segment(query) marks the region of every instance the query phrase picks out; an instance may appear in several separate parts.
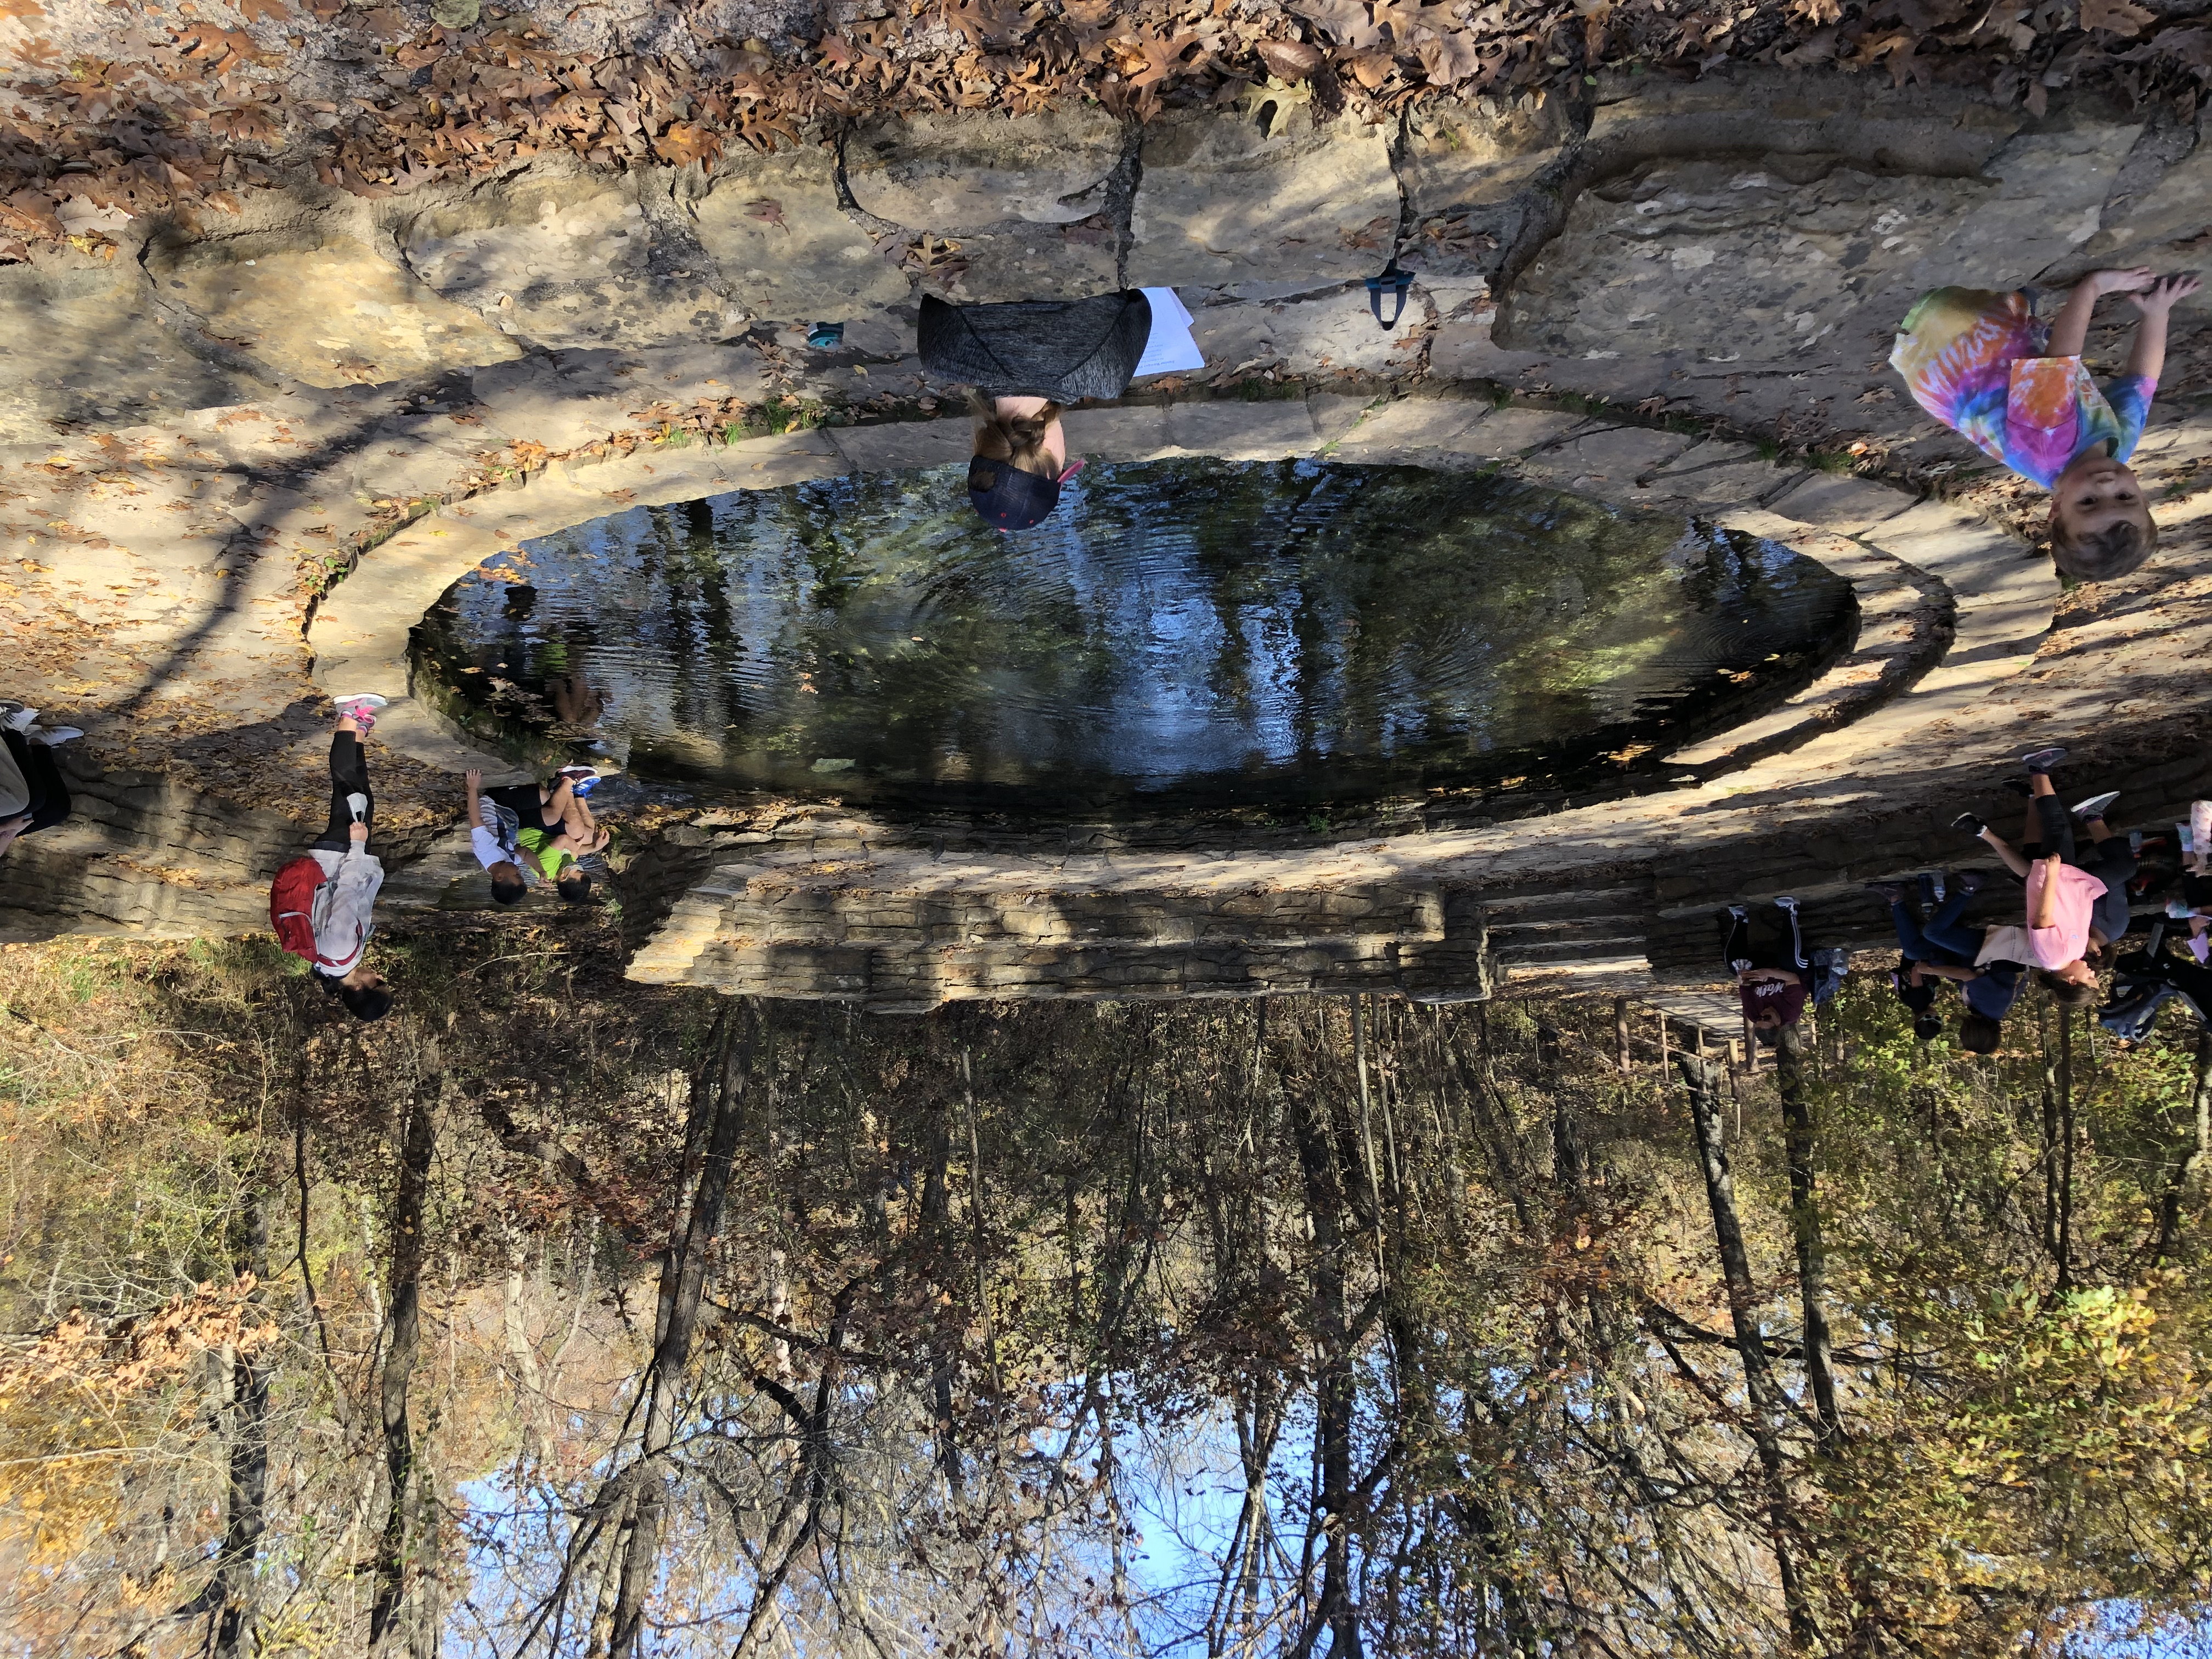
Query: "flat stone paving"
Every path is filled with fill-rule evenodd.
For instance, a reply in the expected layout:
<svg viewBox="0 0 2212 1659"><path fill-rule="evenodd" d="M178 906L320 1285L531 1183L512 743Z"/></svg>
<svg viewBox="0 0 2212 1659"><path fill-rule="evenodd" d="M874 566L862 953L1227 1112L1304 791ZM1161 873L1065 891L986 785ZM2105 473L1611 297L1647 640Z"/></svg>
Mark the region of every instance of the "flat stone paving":
<svg viewBox="0 0 2212 1659"><path fill-rule="evenodd" d="M2141 125L2056 106L2045 123L1925 88L1891 100L1850 79L1736 74L1691 86L1601 86L1593 114L1472 100L1411 118L1394 169L1389 131L1316 122L1301 91L1261 87L1230 111L1164 118L1132 141L1091 116L885 124L846 138L847 210L830 149L736 157L708 175L523 176L464 194L379 204L255 192L226 234L106 265L67 253L0 273L24 346L0 368L0 688L93 732L67 759L82 782L83 823L0 862L0 927L167 932L251 925L252 890L292 824L319 817L330 692L376 689L397 699L372 744L382 823L405 853L436 849L393 902L434 902L463 866L450 834L469 751L404 694L406 631L447 584L520 540L631 505L960 458L964 421L842 425L725 444L696 436L746 410L944 401L910 355L917 296L1031 294L1051 278L1177 284L1209 355L1205 374L1068 417L1073 447L1109 459L1200 453L1498 467L1613 502L1708 517L1824 557L1855 583L1863 622L1854 649L1782 708L1679 753L1676 786L1484 825L1297 846L968 848L825 808L763 808L696 832L720 868L637 960L639 975L912 1007L948 995L1191 994L1466 982L1485 926L1514 936L1520 972L1640 972L1667 929L1734 894L1832 895L1951 850L1936 829L2028 743L2062 739L2142 823L2212 786L2201 735L2212 637L2212 440L2205 301L2185 307L2139 469L2160 506L2161 550L2133 578L2067 594L2022 538L2037 501L1911 406L1882 363L1896 316L1930 282L2062 283L2097 263L2187 264L2179 247L2212 215L2212 172L2200 147L2145 176ZM1401 228L1422 276L1397 331L1375 329L1358 285ZM1855 456L1863 477L1772 459L1808 440ZM1142 150L1124 221L1102 222L1128 141ZM842 352L806 350L811 320L847 322ZM2125 336L2100 326L2089 356L2109 368ZM1923 178L1877 164L1877 152L1927 156Z"/></svg>

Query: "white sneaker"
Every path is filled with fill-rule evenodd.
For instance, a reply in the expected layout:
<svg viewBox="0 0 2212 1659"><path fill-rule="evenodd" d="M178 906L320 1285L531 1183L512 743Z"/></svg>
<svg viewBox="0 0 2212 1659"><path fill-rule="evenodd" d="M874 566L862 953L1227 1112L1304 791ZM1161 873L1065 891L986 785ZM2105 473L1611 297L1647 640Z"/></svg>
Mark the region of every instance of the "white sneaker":
<svg viewBox="0 0 2212 1659"><path fill-rule="evenodd" d="M373 730L375 724L375 711L387 706L388 699L375 694L355 694L334 699L337 713L341 719L351 719L364 735Z"/></svg>
<svg viewBox="0 0 2212 1659"><path fill-rule="evenodd" d="M19 732L27 732L35 723L40 711L36 708L12 703L3 717L0 717L0 725Z"/></svg>
<svg viewBox="0 0 2212 1659"><path fill-rule="evenodd" d="M25 733L31 740L52 747L81 738L85 735L82 729L69 726L33 727Z"/></svg>
<svg viewBox="0 0 2212 1659"><path fill-rule="evenodd" d="M2116 790L2098 794L2077 803L2070 809L2072 815L2086 823L2097 821L2102 817L2106 810L2118 797L2119 792Z"/></svg>

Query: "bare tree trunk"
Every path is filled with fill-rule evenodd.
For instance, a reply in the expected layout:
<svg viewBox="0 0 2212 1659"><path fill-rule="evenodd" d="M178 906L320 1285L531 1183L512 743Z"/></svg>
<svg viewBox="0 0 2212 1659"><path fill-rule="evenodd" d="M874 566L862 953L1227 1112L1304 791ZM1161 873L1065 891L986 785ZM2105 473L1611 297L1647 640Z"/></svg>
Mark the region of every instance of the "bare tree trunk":
<svg viewBox="0 0 2212 1659"><path fill-rule="evenodd" d="M1726 1148L1718 1096L1708 1068L1692 1056L1680 1055L1676 1060L1688 1086L1698 1145L1749 1405L1747 1425L1766 1483L1770 1532L1794 1645L1809 1651L1817 1638L1800 1580L1784 1460L1778 1436L1784 1402L1769 1366L1764 1338L1757 1325L1754 1288L1733 1193L1732 1173Z"/></svg>
<svg viewBox="0 0 2212 1659"><path fill-rule="evenodd" d="M680 1382L696 1337L710 1243L722 1229L734 1152L743 1128L753 1054L754 1020L750 1005L740 1005L722 1027L714 1068L696 1081L686 1137L687 1151L699 1153L695 1187L686 1168L687 1201L679 1204L663 1258L655 1346L647 1365L636 1501L622 1548L608 1650L613 1659L628 1659L636 1653L642 1632L644 1601L658 1564L659 1528L667 1494L664 1461L674 1438Z"/></svg>
<svg viewBox="0 0 2212 1659"><path fill-rule="evenodd" d="M2173 1253L2178 1238L2182 1208L2192 1184L2197 1180L2212 1150L2212 1027L2202 1027L2198 1033L2192 1094L2193 1133L2186 1150L2175 1164L2160 1204L2159 1230L2153 1254L2154 1265L2160 1264Z"/></svg>
<svg viewBox="0 0 2212 1659"><path fill-rule="evenodd" d="M380 1382L380 1411L385 1444L388 1508L375 1559L375 1582L368 1639L372 1654L381 1651L392 1632L404 1596L414 1454L408 1414L408 1392L418 1347L423 1214L428 1170L434 1147L434 1107L442 1077L435 1042L426 1046L408 1106L391 1231L389 1334Z"/></svg>
<svg viewBox="0 0 2212 1659"><path fill-rule="evenodd" d="M550 1449L553 1429L550 1403L541 1368L528 1337L522 1310L525 1250L522 1235L509 1221L505 1242L507 1259L502 1306L502 1331L508 1353L515 1370L518 1396L517 1404L522 1434L522 1457L526 1462L543 1462Z"/></svg>
<svg viewBox="0 0 2212 1659"><path fill-rule="evenodd" d="M2072 1288L2071 1261L2075 1126L2073 1089L2073 1058L2070 1011L2061 1008L2059 1018L2059 1121L2058 1198L2057 1227L2057 1288L2063 1292Z"/></svg>
<svg viewBox="0 0 2212 1659"><path fill-rule="evenodd" d="M1804 1365L1823 1443L1838 1443L1843 1433L1833 1377L1831 1334L1825 1311L1826 1275L1825 1247L1815 1192L1814 1126L1804 1093L1803 1046L1793 1030L1786 1029L1778 1051L1778 1086L1782 1105L1791 1195L1791 1218L1799 1267L1803 1330Z"/></svg>
<svg viewBox="0 0 2212 1659"><path fill-rule="evenodd" d="M1519 1127L1498 1096L1488 1046L1486 1006L1477 1005L1478 1062L1470 1065L1458 1040L1445 1038L1445 1048L1487 1152L1494 1185L1501 1188L1515 1212L1516 1224L1524 1233L1531 1229L1534 1219L1528 1202L1528 1159L1521 1141Z"/></svg>
<svg viewBox="0 0 2212 1659"><path fill-rule="evenodd" d="M239 1349L231 1361L230 1437L226 1527L213 1577L198 1601L216 1614L211 1650L216 1659L246 1659L257 1648L251 1586L258 1544L264 1530L268 1452L267 1413L271 1363ZM262 1283L267 1276L268 1221L264 1184L257 1179L242 1194L242 1210L234 1221L234 1270L257 1280L246 1300L249 1307L258 1310L265 1301Z"/></svg>
<svg viewBox="0 0 2212 1659"><path fill-rule="evenodd" d="M2039 1042L2042 1060L2041 1092L2041 1157L2045 1189L2043 1228L2045 1252L2056 1262L2059 1257L2057 1217L2057 1105L2058 1068L2051 1049L2046 1007L2038 1006Z"/></svg>
<svg viewBox="0 0 2212 1659"><path fill-rule="evenodd" d="M1361 1650L1357 1613L1352 1596L1350 1536L1352 1499L1351 1470L1356 1381L1353 1372L1347 1285L1349 1243L1343 1227L1345 1205L1328 1116L1308 1085L1291 1089L1290 1103L1313 1235L1312 1303L1316 1337L1321 1350L1316 1382L1316 1454L1321 1470L1316 1502L1325 1518L1320 1607L1301 1638L1297 1653L1309 1654L1320 1628L1329 1631L1331 1659L1356 1659Z"/></svg>

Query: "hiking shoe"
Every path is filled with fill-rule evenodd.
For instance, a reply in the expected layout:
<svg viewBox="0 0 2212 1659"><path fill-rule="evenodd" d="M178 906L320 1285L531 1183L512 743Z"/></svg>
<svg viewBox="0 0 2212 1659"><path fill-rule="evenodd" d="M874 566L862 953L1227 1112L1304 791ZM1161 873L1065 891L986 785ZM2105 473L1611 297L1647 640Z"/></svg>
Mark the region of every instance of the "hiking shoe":
<svg viewBox="0 0 2212 1659"><path fill-rule="evenodd" d="M842 343L844 327L842 323L817 322L812 325L807 337L807 344L811 349L818 350L834 349Z"/></svg>
<svg viewBox="0 0 2212 1659"><path fill-rule="evenodd" d="M1738 903L1731 903L1727 908L1727 913L1736 921L1748 921L1748 913L1747 908Z"/></svg>
<svg viewBox="0 0 2212 1659"><path fill-rule="evenodd" d="M2032 751L2021 757L2021 765L2029 774L2048 774L2066 758L2067 750L2062 747L2054 746Z"/></svg>
<svg viewBox="0 0 2212 1659"><path fill-rule="evenodd" d="M40 711L36 709L10 700L0 705L0 726L20 733L27 732L35 723Z"/></svg>
<svg viewBox="0 0 2212 1659"><path fill-rule="evenodd" d="M1793 912L1798 908L1798 902L1794 896L1781 896L1772 900L1777 908Z"/></svg>
<svg viewBox="0 0 2212 1659"><path fill-rule="evenodd" d="M1980 817L1970 812L1964 812L1954 818L1949 826L1952 830L1967 834L1978 839L1988 827Z"/></svg>
<svg viewBox="0 0 2212 1659"><path fill-rule="evenodd" d="M389 700L377 694L354 694L333 699L340 718L353 720L364 735L374 728L376 711L387 706Z"/></svg>
<svg viewBox="0 0 2212 1659"><path fill-rule="evenodd" d="M1867 890L1877 894L1889 904L1895 905L1905 902L1908 895L1907 889L1904 884L1896 882L1870 882L1863 884Z"/></svg>
<svg viewBox="0 0 2212 1659"><path fill-rule="evenodd" d="M2073 815L2085 823L2097 822L2102 819L2106 810L2116 799L2120 792L2114 790L2095 795L2075 805L2070 810Z"/></svg>
<svg viewBox="0 0 2212 1659"><path fill-rule="evenodd" d="M82 729L70 726L33 727L25 734L32 740L52 747L81 738L85 735Z"/></svg>

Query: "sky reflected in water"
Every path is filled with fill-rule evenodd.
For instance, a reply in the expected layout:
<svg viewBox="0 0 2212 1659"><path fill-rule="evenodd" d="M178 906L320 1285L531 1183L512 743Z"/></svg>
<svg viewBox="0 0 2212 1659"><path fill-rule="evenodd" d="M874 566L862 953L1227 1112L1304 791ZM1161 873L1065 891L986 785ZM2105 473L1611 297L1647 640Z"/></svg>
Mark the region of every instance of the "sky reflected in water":
<svg viewBox="0 0 2212 1659"><path fill-rule="evenodd" d="M1850 627L1849 584L1777 545L1490 477L1320 462L1176 460L1091 466L1070 483L1048 523L1008 537L989 530L965 506L963 468L847 477L624 513L544 538L456 585L417 629L417 660L475 726L526 726L567 715L587 683L602 738L642 776L885 802L1038 811L1170 805L1287 806L1570 770L1645 744L1655 752L1765 706L1805 681Z"/></svg>

